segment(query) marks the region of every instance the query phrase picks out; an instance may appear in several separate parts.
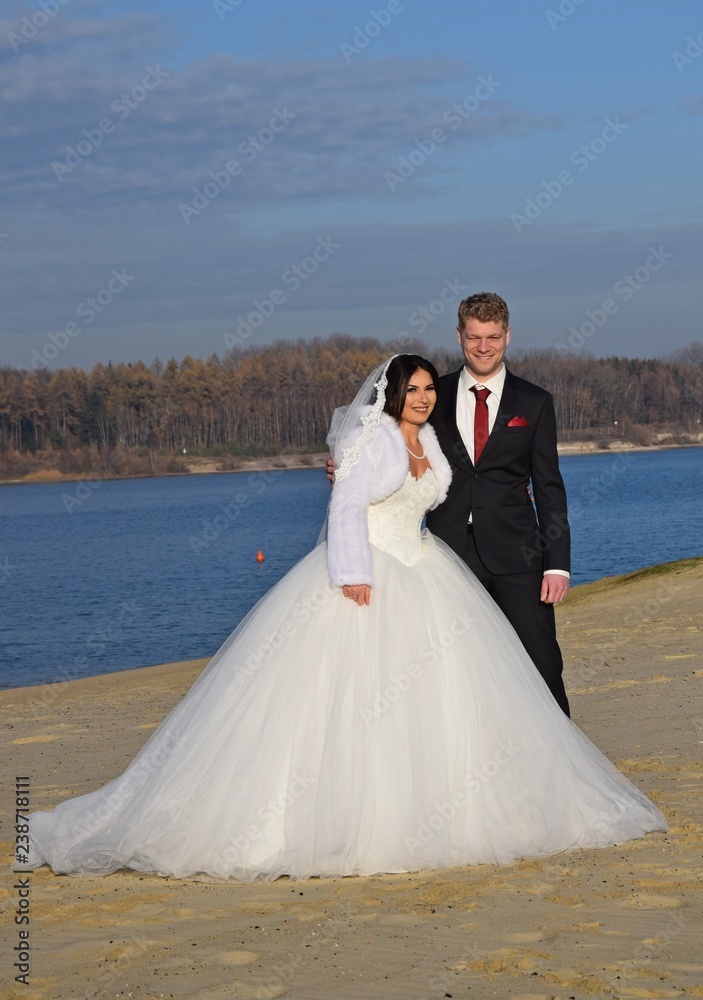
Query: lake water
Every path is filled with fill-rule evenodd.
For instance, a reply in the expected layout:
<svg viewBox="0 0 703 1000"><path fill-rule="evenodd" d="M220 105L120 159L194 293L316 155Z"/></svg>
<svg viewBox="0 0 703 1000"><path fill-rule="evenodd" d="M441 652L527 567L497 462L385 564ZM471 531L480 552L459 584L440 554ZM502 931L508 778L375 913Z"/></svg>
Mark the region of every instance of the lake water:
<svg viewBox="0 0 703 1000"><path fill-rule="evenodd" d="M0 593L2 597L0 644L0 687L43 683L152 664L211 656L251 606L316 542L330 492L322 469L107 481L94 485L74 483L0 486ZM561 458L561 466L569 494L573 541L573 582L577 584L666 561L703 554L703 448L655 452L605 453ZM260 548L267 558L259 565L254 557Z"/></svg>

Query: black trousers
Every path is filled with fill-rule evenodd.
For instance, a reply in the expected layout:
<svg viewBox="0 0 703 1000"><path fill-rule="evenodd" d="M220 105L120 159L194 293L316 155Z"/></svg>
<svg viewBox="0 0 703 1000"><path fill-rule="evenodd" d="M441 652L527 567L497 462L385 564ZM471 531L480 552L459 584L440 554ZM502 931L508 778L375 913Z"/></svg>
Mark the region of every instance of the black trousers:
<svg viewBox="0 0 703 1000"><path fill-rule="evenodd" d="M490 573L479 558L474 540L473 529L469 526L463 559L503 612L515 630L530 657L544 679L557 702L566 715L570 716L569 705L563 682L563 660L556 636L554 606L540 601L542 582L542 572L507 575L498 575Z"/></svg>

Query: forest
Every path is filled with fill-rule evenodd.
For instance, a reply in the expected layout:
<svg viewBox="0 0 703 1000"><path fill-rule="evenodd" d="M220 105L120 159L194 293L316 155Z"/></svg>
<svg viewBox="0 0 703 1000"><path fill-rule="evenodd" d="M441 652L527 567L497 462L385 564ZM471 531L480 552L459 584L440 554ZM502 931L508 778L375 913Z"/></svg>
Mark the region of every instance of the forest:
<svg viewBox="0 0 703 1000"><path fill-rule="evenodd" d="M0 478L19 478L51 468L62 474L111 476L187 471L183 455L219 458L221 468L236 468L238 457L322 452L332 410L350 400L370 370L395 351L416 352L431 359L442 374L461 365L460 352L432 349L417 341L383 343L379 340L339 335L242 349L204 360L187 356L180 360L98 364L88 372L73 366L52 371L0 368ZM641 446L659 442L685 444L701 441L703 409L703 343L697 342L663 359L602 358L537 350L508 353L507 362L513 372L543 386L553 393L561 441L594 440L605 446L612 436Z"/></svg>

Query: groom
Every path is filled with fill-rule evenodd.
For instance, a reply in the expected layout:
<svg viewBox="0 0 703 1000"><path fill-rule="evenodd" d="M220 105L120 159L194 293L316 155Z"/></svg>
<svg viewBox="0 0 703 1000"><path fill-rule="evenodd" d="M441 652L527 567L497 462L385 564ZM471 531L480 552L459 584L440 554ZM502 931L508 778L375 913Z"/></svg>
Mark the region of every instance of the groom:
<svg viewBox="0 0 703 1000"><path fill-rule="evenodd" d="M509 311L504 299L493 293L479 293L460 302L457 334L465 359L465 367L442 377L437 404L430 420L454 474L446 500L427 516L427 526L466 562L509 620L564 713L570 714L562 677L563 661L556 637L554 606L565 598L569 590L570 538L565 490L558 464L555 414L551 395L545 390L508 372L503 359L510 340ZM534 507L530 494L530 483L534 494Z"/></svg>

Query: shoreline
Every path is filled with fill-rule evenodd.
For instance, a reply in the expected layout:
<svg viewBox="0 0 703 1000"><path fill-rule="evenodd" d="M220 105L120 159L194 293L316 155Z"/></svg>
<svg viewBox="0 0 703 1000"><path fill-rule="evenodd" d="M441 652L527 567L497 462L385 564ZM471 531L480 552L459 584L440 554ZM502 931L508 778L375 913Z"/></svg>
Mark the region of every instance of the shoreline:
<svg viewBox="0 0 703 1000"><path fill-rule="evenodd" d="M0 479L0 486L11 485L27 485L75 482L88 482L156 478L172 478L191 475L230 474L271 471L276 472L311 469L323 469L329 452L323 452L298 455L263 456L258 458L242 458L240 467L233 469L217 469L220 460L211 458L196 459L186 464L186 472L136 474L103 476L92 474L62 474L55 470L45 470L29 474L23 478ZM606 448L600 447L598 442L561 442L557 447L560 458L581 455L653 452L703 447L703 442L692 442L685 444L638 445L620 440L613 440Z"/></svg>
<svg viewBox="0 0 703 1000"><path fill-rule="evenodd" d="M185 660L131 667L49 682L44 681L36 684L21 684L0 688L0 705L6 702L6 696L15 691L21 700L30 700L39 689L45 688L52 693L48 703L56 701L64 691L74 694L80 694L81 688L109 687L110 683L127 684L149 680L150 684L162 681L170 676L187 677L194 673L198 673L210 662L211 656ZM558 620L568 614L570 610L585 601L601 597L609 593L617 594L654 579L666 580L672 574L700 570L703 574L703 556L694 556L679 560L647 566L629 573L607 576L572 587L565 603L556 609Z"/></svg>

